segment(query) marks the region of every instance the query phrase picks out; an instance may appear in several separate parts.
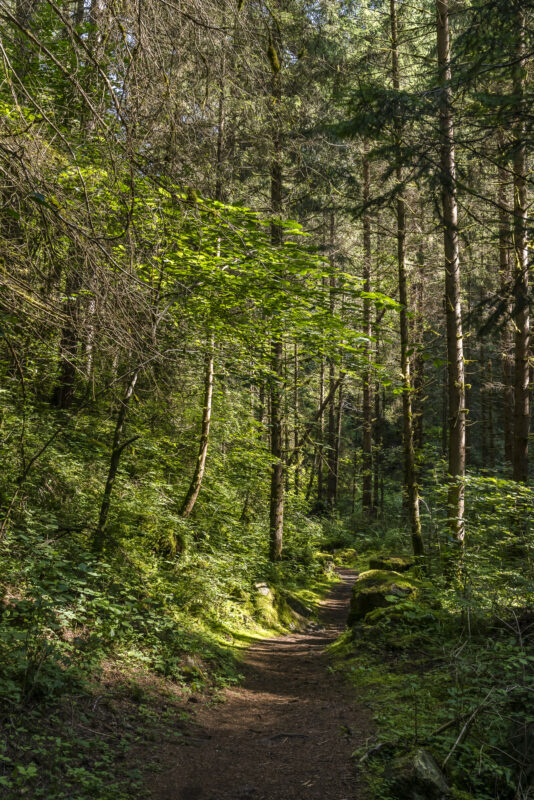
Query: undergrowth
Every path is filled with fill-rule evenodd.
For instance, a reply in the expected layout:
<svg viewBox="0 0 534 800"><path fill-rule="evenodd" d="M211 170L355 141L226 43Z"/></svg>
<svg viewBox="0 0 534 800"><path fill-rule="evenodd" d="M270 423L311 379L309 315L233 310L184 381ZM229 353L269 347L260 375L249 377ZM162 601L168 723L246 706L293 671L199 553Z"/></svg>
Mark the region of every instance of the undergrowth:
<svg viewBox="0 0 534 800"><path fill-rule="evenodd" d="M398 797L394 790L396 759L418 748L428 749L442 767L454 795L459 800L527 800L534 792L534 715L531 710L534 688L534 578L531 535L532 491L508 481L473 477L466 481L468 520L464 553L457 552L448 537L444 520L431 516L432 503L425 519L427 551L426 574L417 566L409 574L417 573L419 589L416 599L390 599L393 604L355 624L332 648L339 668L346 672L362 700L372 708L376 737L355 753L356 761L364 772L373 795L378 798ZM348 554L360 570L368 569L368 560L378 553L405 554L408 535L401 525L390 524L385 548L380 546L380 523L360 534L357 547Z"/></svg>
<svg viewBox="0 0 534 800"><path fill-rule="evenodd" d="M200 692L215 695L219 688L238 681L240 652L251 640L298 626L303 614L309 615L334 578L326 573L324 559L317 556L324 538L320 523L308 520L297 507L287 516L287 558L275 566L267 560L264 518L245 523L225 515L218 519L181 521L182 549L162 549L140 528L137 537L122 535L120 523L115 525L103 558L94 556L85 530L58 531L56 523L48 527L28 514L10 529L0 545L0 702L2 737L0 741L0 795L10 800L21 797L61 800L121 800L142 795L143 774L133 755L141 742L150 749L150 737L165 738L183 714L183 704ZM267 616L258 602L258 585L267 583L274 597Z"/></svg>

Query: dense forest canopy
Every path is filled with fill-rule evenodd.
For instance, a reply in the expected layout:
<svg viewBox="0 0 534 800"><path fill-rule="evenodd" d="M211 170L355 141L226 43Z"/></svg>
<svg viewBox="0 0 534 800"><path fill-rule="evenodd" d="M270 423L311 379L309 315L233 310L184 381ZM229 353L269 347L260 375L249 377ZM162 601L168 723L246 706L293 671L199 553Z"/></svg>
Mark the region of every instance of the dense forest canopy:
<svg viewBox="0 0 534 800"><path fill-rule="evenodd" d="M194 649L229 669L230 658L213 631L229 621L248 626L248 598L259 580L284 590L319 580L326 552L385 550L414 554L417 570L439 589L449 619L435 639L504 622L493 638L516 636L500 684L493 661L482 670L502 705L500 720L479 720L491 730L493 749L475 777L467 730L454 747L456 777L470 797L526 798L532 795L532 722L516 715L531 689L533 652L524 642L532 603L532 467L529 460L533 366L531 321L534 5L515 0L0 0L0 600L0 695L7 708L40 708L93 679L107 659L137 660L147 669L177 682L183 678L183 653ZM102 788L62 785L62 766L39 795L14 733L0 782L10 797L108 797ZM505 718L523 726L523 742L511 755ZM474 729L486 707L477 688L470 700ZM511 676L520 650L523 677Z"/></svg>

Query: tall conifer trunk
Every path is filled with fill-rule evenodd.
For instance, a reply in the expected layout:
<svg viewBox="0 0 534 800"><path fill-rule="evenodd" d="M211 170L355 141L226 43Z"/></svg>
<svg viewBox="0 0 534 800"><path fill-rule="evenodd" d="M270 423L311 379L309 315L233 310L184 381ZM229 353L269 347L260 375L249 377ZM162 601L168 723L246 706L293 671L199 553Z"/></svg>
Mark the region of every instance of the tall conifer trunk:
<svg viewBox="0 0 534 800"><path fill-rule="evenodd" d="M323 355L321 356L320 373L319 396L319 438L318 449L317 472L317 499L320 506L322 505L324 497L323 466L324 432L324 414L323 405L325 397L325 360Z"/></svg>
<svg viewBox="0 0 534 800"><path fill-rule="evenodd" d="M508 197L508 192L510 180L506 168L501 164L498 171L499 234L499 263L501 294L502 298L506 300L506 319L501 336L501 364L503 388L503 413L502 418L504 442L504 455L506 463L511 465L513 458L514 419L513 411L514 402L513 358L512 351L513 345L511 331L508 322L508 316L511 312L511 305L509 301L511 280L512 280L511 259L512 245L510 227L510 211ZM499 133L499 145L500 157L504 158L505 143L502 129Z"/></svg>
<svg viewBox="0 0 534 800"><path fill-rule="evenodd" d="M337 423L336 406L333 398L329 408L328 418L327 463L327 504L330 509L334 508L337 498L338 465L337 460L338 449L337 438ZM329 241L331 268L333 271L335 264L335 219L333 211L330 215L330 232ZM330 290L329 297L331 314L335 314L337 281L336 275L332 273L330 277ZM334 358L329 356L329 393L335 391L336 378Z"/></svg>
<svg viewBox="0 0 534 800"><path fill-rule="evenodd" d="M277 331L271 342L270 409L271 413L270 445L272 462L270 496L269 547L270 560L276 561L281 558L283 543L284 484L283 443L283 415L282 392L284 365L284 351L281 331ZM281 89L279 51L270 38L268 52L272 72L271 91L271 98L273 118L271 174L271 213L278 218L282 212L282 148L280 122L279 116L280 112ZM276 248L282 244L282 228L274 221L271 227L271 241Z"/></svg>
<svg viewBox="0 0 534 800"><path fill-rule="evenodd" d="M414 338L417 349L413 359L413 404L414 448L417 455L422 450L423 444L424 419L423 398L425 376L424 369L423 349L424 341L424 318L425 280L424 269L425 261L423 248L420 244L417 254L417 277L414 289L415 320L414 329ZM416 470L418 466L416 461Z"/></svg>
<svg viewBox="0 0 534 800"><path fill-rule="evenodd" d="M363 427L362 446L362 512L371 515L373 510L372 499L372 393L371 389L370 344L366 343L364 351L365 368L362 378L363 389L362 408ZM363 288L366 293L371 291L371 227L370 214L367 205L370 200L370 171L368 155L365 151L363 159L363 199L365 207L363 218ZM363 300L363 332L369 343L372 334L371 323L371 305L368 299Z"/></svg>
<svg viewBox="0 0 534 800"><path fill-rule="evenodd" d="M449 16L449 0L436 0L437 18L437 42L440 89L440 152L445 269L445 290L448 372L449 483L448 500L449 527L459 543L463 543L465 533L464 518L465 434L466 427L465 388L461 297L456 176L451 80Z"/></svg>
<svg viewBox="0 0 534 800"><path fill-rule="evenodd" d="M526 65L525 48L525 14L523 9L519 9L517 39L513 77L513 94L517 100L516 119L514 130L514 152L513 161L514 183L514 226L513 230L515 263L514 270L514 321L515 325L514 370L514 427L513 450L513 480L521 482L528 482L528 439L530 423L529 389L530 387L529 362L530 327L527 222L527 165L524 116L525 70Z"/></svg>
<svg viewBox="0 0 534 800"><path fill-rule="evenodd" d="M403 412L404 485L410 521L412 546L415 556L424 554L419 509L419 495L416 477L412 404L412 392L409 351L408 298L406 260L406 203L404 193L401 189L402 181L401 156L401 132L400 122L395 121L396 156L397 160L396 177L399 185L396 206L398 283L399 287L400 318L401 371L403 386L402 402ZM394 90L400 91L400 79L398 41L398 29L396 0L390 0L390 14L392 49L392 79Z"/></svg>

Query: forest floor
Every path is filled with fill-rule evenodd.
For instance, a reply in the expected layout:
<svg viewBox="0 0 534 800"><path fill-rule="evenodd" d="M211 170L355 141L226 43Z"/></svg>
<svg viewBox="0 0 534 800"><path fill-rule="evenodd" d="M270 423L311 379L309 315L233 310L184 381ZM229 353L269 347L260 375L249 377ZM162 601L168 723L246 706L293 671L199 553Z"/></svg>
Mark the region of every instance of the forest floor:
<svg viewBox="0 0 534 800"><path fill-rule="evenodd" d="M243 665L244 680L241 686L224 689L221 704L200 703L195 710L193 726L183 743L165 743L159 754L161 772L152 778L149 795L154 800L352 800L362 797L350 754L364 742L371 726L369 712L355 703L354 690L330 669L325 648L344 631L352 586L357 574L349 569L339 569L340 580L322 605L319 625L305 632L262 641L247 650Z"/></svg>

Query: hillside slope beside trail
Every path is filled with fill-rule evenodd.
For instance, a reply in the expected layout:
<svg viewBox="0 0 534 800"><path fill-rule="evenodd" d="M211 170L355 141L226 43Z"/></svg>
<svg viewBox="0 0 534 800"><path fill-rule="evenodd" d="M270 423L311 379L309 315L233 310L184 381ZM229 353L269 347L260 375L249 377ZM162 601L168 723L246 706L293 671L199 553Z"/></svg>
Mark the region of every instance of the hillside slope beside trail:
<svg viewBox="0 0 534 800"><path fill-rule="evenodd" d="M349 688L338 675L329 670L325 647L342 633L346 621L351 590L356 574L350 570L339 570L341 582L335 585L322 606L321 629L263 641L248 649L243 667L244 681L241 686L225 690L223 703L216 706L200 706L187 745L168 745L160 756L164 769L154 780L150 795L153 800L356 800L361 797L350 753L364 741L370 724L366 712L357 706Z"/></svg>

